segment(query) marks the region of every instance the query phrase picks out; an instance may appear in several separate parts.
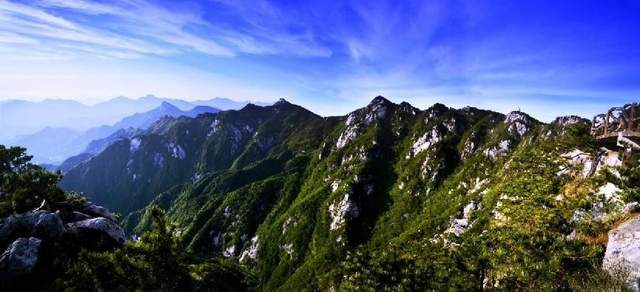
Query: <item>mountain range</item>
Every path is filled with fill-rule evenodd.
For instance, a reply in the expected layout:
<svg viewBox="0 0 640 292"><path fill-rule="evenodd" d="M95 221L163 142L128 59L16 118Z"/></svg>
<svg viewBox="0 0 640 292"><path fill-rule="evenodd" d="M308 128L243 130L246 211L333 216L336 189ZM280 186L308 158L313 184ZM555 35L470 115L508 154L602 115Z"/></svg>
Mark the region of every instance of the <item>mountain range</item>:
<svg viewBox="0 0 640 292"><path fill-rule="evenodd" d="M29 135L48 127L53 128L66 128L82 131L104 125L111 125L128 116L138 113L146 112L158 107L164 102L170 103L182 110L189 110L196 106L206 106L216 108L221 110L238 109L249 102L238 102L224 98L215 98L208 100L187 101L179 99L165 98L148 95L135 99L124 97L118 97L92 105L86 105L75 100L51 99L36 102L21 100L8 100L0 101L0 127L4 130L0 134L0 143L7 144L18 136Z"/></svg>
<svg viewBox="0 0 640 292"><path fill-rule="evenodd" d="M639 170L632 149L598 144L590 134L590 121L576 116L560 117L547 125L520 111L505 114L469 107L454 109L438 103L423 111L405 103L395 104L379 96L366 106L345 116L323 117L283 100L269 106L246 105L241 109L202 114L195 117L164 117L145 130L114 142L99 153L69 169L59 185L66 190L83 192L90 200L123 214L126 232L133 237L150 229L150 210L164 209L182 246L193 255L223 259L241 266L257 278L259 290L307 291L312 290L477 290L578 289L614 281L600 271L607 243L606 232L636 211L640 183L633 178Z"/></svg>
<svg viewBox="0 0 640 292"><path fill-rule="evenodd" d="M94 154L100 151L100 146L97 150L95 145L85 149L93 140L109 141L122 136L122 133L118 133L119 130L145 129L159 119L165 116L169 116L173 117L184 116L194 117L205 112L216 112L220 110L206 106L196 106L189 110L185 111L181 110L177 107L167 102L162 102L157 108L141 113L136 113L130 116L126 117L114 124L109 126L102 126L88 129L84 131L67 128L55 128L47 127L33 134L17 137L11 144L25 147L29 149L30 153L34 158L34 162L43 163L58 164L70 157L83 153L89 153Z"/></svg>

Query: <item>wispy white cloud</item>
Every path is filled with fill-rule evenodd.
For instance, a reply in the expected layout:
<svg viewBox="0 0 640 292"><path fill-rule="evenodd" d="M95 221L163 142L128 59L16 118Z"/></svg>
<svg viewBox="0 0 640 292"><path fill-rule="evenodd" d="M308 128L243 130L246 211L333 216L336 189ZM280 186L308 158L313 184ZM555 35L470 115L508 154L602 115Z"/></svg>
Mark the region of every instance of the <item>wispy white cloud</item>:
<svg viewBox="0 0 640 292"><path fill-rule="evenodd" d="M0 31L27 38L38 38L41 43L57 50L83 48L79 53L86 53L87 46L96 46L95 50L116 50L112 57L123 56L127 57L149 55L173 55L182 53L197 52L220 57L232 57L238 54L275 54L322 57L330 56L332 51L314 43L312 35L308 32L297 33L287 32L276 20L279 15L270 15L260 12L262 18L261 23L256 23L251 14L256 12L255 5L245 6L241 9L252 8L246 11L236 11L241 7L233 2L223 3L224 8L235 13L249 25L241 28L225 23L219 23L204 18L204 9L198 5L181 4L180 2L171 3L171 7L163 6L158 3L142 0L119 0L107 2L70 0L36 0L30 5L5 0L0 2ZM77 42L83 46L75 46Z"/></svg>
<svg viewBox="0 0 640 292"><path fill-rule="evenodd" d="M0 43L15 44L37 44L38 40L36 39L17 34L8 32L0 32Z"/></svg>

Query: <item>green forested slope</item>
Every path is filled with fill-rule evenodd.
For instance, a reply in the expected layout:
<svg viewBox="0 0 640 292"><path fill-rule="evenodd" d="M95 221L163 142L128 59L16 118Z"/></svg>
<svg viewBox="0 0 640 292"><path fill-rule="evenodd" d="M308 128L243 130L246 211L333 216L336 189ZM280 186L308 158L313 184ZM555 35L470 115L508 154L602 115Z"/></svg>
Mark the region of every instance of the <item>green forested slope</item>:
<svg viewBox="0 0 640 292"><path fill-rule="evenodd" d="M165 211L169 221L177 226L175 233L183 247L193 255L205 258L222 258L229 263L240 263L256 277L258 290L391 289L419 290L452 287L467 290L491 288L509 289L578 289L584 285L612 285L616 283L599 270L605 242L601 236L607 228L625 216L621 209L625 202L634 201L635 187L628 179L635 171L631 151L610 151L591 175L589 169L600 156L589 134L589 122L575 117L562 117L550 124L543 124L519 111L505 115L473 108L452 109L438 103L423 112L406 103L394 104L379 96L367 106L344 117L323 118L283 101L269 107L248 106L241 110L202 115L194 119L167 119L155 124L147 134L135 138L142 142L123 141L69 172L61 184L64 188L83 191L91 198L127 215L126 228L134 235L148 229L152 210L157 206ZM619 189L613 199L600 191L609 182ZM572 153L582 153L583 160L576 160Z"/></svg>

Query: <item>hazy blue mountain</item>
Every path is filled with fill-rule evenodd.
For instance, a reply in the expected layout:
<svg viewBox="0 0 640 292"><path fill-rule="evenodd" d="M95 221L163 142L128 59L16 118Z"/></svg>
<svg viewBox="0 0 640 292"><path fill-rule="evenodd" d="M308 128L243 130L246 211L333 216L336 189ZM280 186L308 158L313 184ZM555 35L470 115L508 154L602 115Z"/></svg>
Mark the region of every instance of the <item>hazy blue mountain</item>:
<svg viewBox="0 0 640 292"><path fill-rule="evenodd" d="M39 102L34 102L19 100L10 100L0 103L0 128L2 128L0 135L0 140L5 142L13 138L18 135L24 135L33 133L46 127L59 128L66 127L75 128L79 125L88 124L92 124L88 120L90 107L74 101L49 99ZM108 120L104 119L100 121L96 121L93 126L108 123Z"/></svg>
<svg viewBox="0 0 640 292"><path fill-rule="evenodd" d="M238 110L242 108L246 105L250 103L261 106L267 106L271 103L256 102L252 102L248 101L240 102L225 98L216 97L208 100L198 100L191 102L191 104L208 106L220 109L221 110Z"/></svg>
<svg viewBox="0 0 640 292"><path fill-rule="evenodd" d="M46 165L41 165L51 171L55 170L59 170L63 173L65 173L77 165L87 160L92 157L93 157L93 154L89 153L82 153L71 157L67 159L58 166L52 168L50 167L46 167Z"/></svg>
<svg viewBox="0 0 640 292"><path fill-rule="evenodd" d="M235 109L240 108L249 102L238 102L223 98L214 98L210 100L200 100L196 102L191 102L180 99L158 97L150 95L135 99L126 97L118 97L92 105L86 105L73 100L53 99L48 99L36 102L20 100L8 100L0 102L0 143L9 144L19 136L29 135L46 128L67 128L82 131L104 125L112 125L124 118L135 114L149 111L158 107L164 102L168 102L183 111L188 111L197 106L207 106L222 109Z"/></svg>
<svg viewBox="0 0 640 292"><path fill-rule="evenodd" d="M34 156L34 162L40 163L59 164L64 160L70 157L88 151L83 151L90 145L92 141L106 138L122 129L147 129L152 123L165 116L175 117L182 116L194 117L205 112L216 112L219 110L211 107L199 106L187 111L183 111L168 102L161 102L158 107L146 112L131 115L110 126L101 126L82 131L71 128L56 128L48 127L33 134L18 137L11 144L25 147L29 150L29 154ZM88 152L94 154L100 151L110 144L108 139L97 143L91 147ZM127 103L123 98L117 98L115 103ZM116 140L116 136L110 140Z"/></svg>
<svg viewBox="0 0 640 292"><path fill-rule="evenodd" d="M94 140L90 142L84 150L83 153L90 154L96 154L100 152L110 145L114 142L118 140L126 138L130 138L139 133L143 132L143 130L134 128L125 128L127 129L122 128L104 138ZM72 157L68 158L71 159Z"/></svg>

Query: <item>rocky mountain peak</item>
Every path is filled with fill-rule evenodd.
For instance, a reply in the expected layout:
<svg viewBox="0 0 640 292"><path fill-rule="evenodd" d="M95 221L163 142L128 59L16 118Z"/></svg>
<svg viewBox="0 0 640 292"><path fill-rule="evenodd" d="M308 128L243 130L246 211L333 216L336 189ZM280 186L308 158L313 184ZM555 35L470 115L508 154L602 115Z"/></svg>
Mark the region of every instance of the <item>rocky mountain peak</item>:
<svg viewBox="0 0 640 292"><path fill-rule="evenodd" d="M399 106L400 111L407 113L415 114L420 111L419 110L411 105L410 103L406 102L402 102Z"/></svg>
<svg viewBox="0 0 640 292"><path fill-rule="evenodd" d="M506 117L504 121L508 126L509 132L520 137L521 137L529 131L532 125L532 124L537 121L525 113L520 111L514 111L509 113Z"/></svg>
<svg viewBox="0 0 640 292"><path fill-rule="evenodd" d="M369 103L368 107L374 107L378 106L394 104L390 101L389 100L382 96L377 96Z"/></svg>
<svg viewBox="0 0 640 292"><path fill-rule="evenodd" d="M579 123L582 122L589 123L590 121L581 117L573 115L569 115L571 116L565 116L557 117L553 122L553 124L556 124L562 126L566 126Z"/></svg>
<svg viewBox="0 0 640 292"><path fill-rule="evenodd" d="M528 124L535 121L532 117L525 113L520 111L511 111L506 117L504 122L508 124L512 124L518 121Z"/></svg>
<svg viewBox="0 0 640 292"><path fill-rule="evenodd" d="M287 99L281 98L280 99L272 105L276 106L285 105L290 105L291 103L286 100Z"/></svg>

